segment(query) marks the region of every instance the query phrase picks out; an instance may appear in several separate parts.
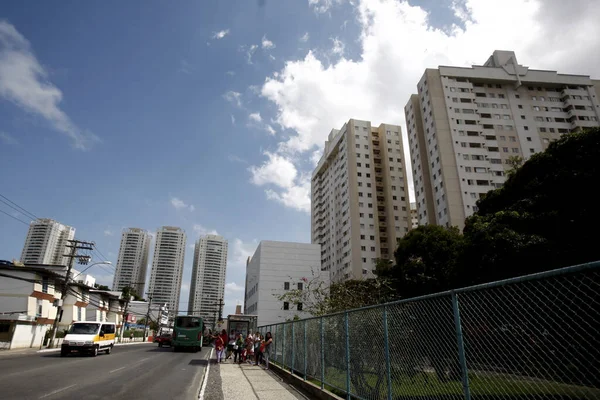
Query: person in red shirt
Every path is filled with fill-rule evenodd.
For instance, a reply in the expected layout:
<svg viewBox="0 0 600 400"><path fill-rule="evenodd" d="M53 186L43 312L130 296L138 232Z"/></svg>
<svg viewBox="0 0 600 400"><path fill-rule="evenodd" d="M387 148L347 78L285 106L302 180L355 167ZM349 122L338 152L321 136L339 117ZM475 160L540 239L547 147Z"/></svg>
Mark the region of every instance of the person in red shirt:
<svg viewBox="0 0 600 400"><path fill-rule="evenodd" d="M217 363L220 363L224 361L225 351L225 345L227 341L228 336L226 330L222 330L221 334L215 336L215 349L217 353Z"/></svg>

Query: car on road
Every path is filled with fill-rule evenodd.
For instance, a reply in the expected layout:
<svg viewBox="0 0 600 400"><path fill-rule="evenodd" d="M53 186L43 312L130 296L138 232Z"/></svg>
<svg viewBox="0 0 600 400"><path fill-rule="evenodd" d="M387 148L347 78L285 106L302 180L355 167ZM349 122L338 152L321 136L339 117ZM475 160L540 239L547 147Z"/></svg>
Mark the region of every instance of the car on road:
<svg viewBox="0 0 600 400"><path fill-rule="evenodd" d="M115 323L107 322L100 323L98 322L74 322L62 342L60 356L64 357L72 352L85 353L89 354L95 357L102 351L109 355L114 345L116 329Z"/></svg>
<svg viewBox="0 0 600 400"><path fill-rule="evenodd" d="M162 334L156 338L154 342L158 343L158 347L162 347L166 345L171 346L172 342L172 335L170 334Z"/></svg>

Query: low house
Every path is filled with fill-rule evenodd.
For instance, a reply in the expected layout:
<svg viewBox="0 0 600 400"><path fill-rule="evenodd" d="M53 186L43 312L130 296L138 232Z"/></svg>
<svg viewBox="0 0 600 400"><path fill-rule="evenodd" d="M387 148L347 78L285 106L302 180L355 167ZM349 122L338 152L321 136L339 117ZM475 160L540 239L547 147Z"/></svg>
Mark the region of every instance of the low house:
<svg viewBox="0 0 600 400"><path fill-rule="evenodd" d="M48 265L17 265L3 260L0 264L0 347L7 348L41 347L46 333L52 326L56 317L56 308L53 302L60 298L60 290L64 277L64 266Z"/></svg>
<svg viewBox="0 0 600 400"><path fill-rule="evenodd" d="M121 292L115 291L98 290L92 289L90 293L89 303L86 310L86 321L109 322L114 322L119 329L123 322L123 314L125 302L126 300L121 298Z"/></svg>

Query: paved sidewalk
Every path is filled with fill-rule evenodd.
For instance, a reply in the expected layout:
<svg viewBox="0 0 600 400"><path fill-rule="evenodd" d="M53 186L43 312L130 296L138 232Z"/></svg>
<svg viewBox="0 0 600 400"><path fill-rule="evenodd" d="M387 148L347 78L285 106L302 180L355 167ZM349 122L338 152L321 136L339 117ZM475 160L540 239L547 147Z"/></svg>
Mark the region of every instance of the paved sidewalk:
<svg viewBox="0 0 600 400"><path fill-rule="evenodd" d="M219 369L222 386L223 400L296 400L300 399L305 400L307 399L288 385L282 382L280 378L271 371L267 371L260 367L247 364L233 364L230 359L226 362L219 365Z"/></svg>

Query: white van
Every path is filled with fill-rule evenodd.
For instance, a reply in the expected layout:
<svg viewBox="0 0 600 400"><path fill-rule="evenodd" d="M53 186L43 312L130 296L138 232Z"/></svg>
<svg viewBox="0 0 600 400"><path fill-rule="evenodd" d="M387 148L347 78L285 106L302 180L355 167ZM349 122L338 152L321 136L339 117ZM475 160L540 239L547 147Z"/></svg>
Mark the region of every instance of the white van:
<svg viewBox="0 0 600 400"><path fill-rule="evenodd" d="M74 351L81 353L87 353L93 356L97 356L98 352L103 351L110 354L115 342L116 327L114 322L74 322L70 328L61 345L61 357L64 357Z"/></svg>

